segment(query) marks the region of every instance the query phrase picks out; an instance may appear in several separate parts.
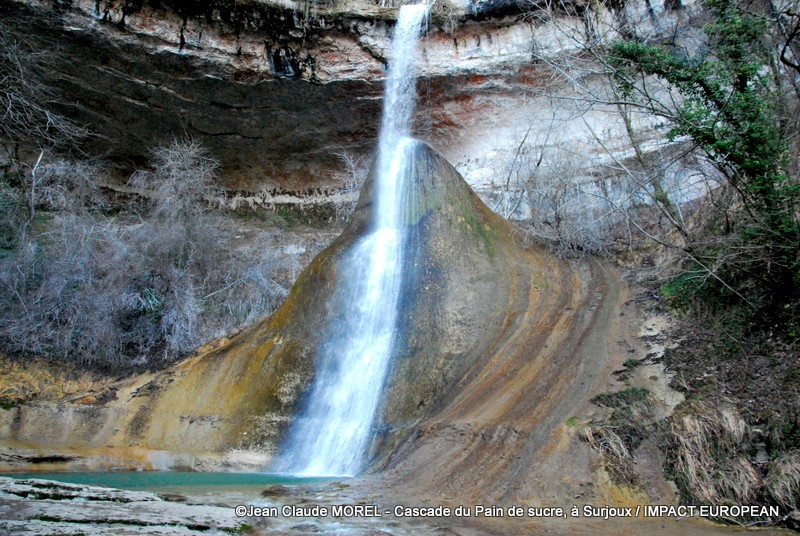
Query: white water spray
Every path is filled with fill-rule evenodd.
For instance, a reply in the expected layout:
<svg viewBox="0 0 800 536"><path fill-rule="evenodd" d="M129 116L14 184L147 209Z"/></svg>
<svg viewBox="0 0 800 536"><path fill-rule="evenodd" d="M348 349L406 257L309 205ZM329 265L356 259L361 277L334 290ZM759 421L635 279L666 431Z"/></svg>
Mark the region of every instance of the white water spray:
<svg viewBox="0 0 800 536"><path fill-rule="evenodd" d="M401 285L406 205L406 154L412 143L408 137L416 98L415 78L412 73L420 28L430 6L420 4L401 6L392 44L391 59L384 97L383 116L378 149L375 197L371 232L356 243L341 261L337 292L331 305L336 308L336 318L328 328L327 341L317 359L317 371L304 414L296 420L282 454L273 470L303 476L353 476L363 468L365 456L374 438L375 423L393 350Z"/></svg>

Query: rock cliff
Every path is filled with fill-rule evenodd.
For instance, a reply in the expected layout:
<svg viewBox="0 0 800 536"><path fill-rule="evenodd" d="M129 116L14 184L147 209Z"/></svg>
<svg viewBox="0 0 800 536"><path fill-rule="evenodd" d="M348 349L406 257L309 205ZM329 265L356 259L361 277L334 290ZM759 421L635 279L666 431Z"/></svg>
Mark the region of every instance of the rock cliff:
<svg viewBox="0 0 800 536"><path fill-rule="evenodd" d="M592 18L581 18L590 7L576 4L567 11L534 15L516 5L489 2L438 10L424 44L415 132L441 149L453 166L421 144L415 162L420 204L413 231L415 248L403 310L404 334L387 392L382 431L374 464L397 489L506 501L571 495L588 477L591 454L566 421L589 413L589 396L602 390L612 369L622 364L624 331L614 313L625 299L625 287L597 263L574 269L539 250L523 250L509 224L490 211L458 176L489 195L509 184L517 157L568 158L597 167L632 155L630 133L614 111L567 106L576 95L574 86L594 79L571 80L553 60L580 50L585 21L601 22L608 35L624 29L660 35L698 13L692 5L592 7ZM394 10L350 2L344 6L263 2L75 2L50 4L33 0L2 0L0 10L59 60L50 82L62 95L57 109L101 134L92 143L118 162L138 165L152 146L171 136L188 134L202 140L220 160L227 187L263 201L280 193L301 196L337 185L338 152L367 155L373 149ZM270 317L163 372L146 374L60 405L32 403L0 413L7 465L37 463L42 467L263 467L275 451L314 372L313 357L341 255L365 229L371 189L368 179L349 228L303 272L282 308ZM643 116L634 125L643 142L659 142L659 124Z"/></svg>
<svg viewBox="0 0 800 536"><path fill-rule="evenodd" d="M57 59L49 82L61 96L55 108L99 134L91 150L121 161L123 170L142 165L152 147L174 136L190 135L202 141L221 162L225 185L263 203L283 192L298 197L334 188L344 172L338 154L369 155L375 146L388 47L396 10L360 0L341 2L295 2L290 0L206 1L201 2L125 0L46 2L39 0L3 0L0 8L7 20L23 30L35 44ZM572 79L549 64L551 59L577 52L592 35L583 29L588 20L605 39L623 30L668 38L682 47L693 40L690 22L700 11L690 2L603 4L564 3L554 12L546 4L474 1L463 4L437 2L421 55L416 137L434 142L482 196L509 184L509 164L526 144L537 150L567 145L582 159L598 158L595 138L602 138L604 148L627 156L631 146L622 123L612 110L578 114L568 104L575 95L575 84L602 82ZM636 127L645 133L659 125L644 117Z"/></svg>

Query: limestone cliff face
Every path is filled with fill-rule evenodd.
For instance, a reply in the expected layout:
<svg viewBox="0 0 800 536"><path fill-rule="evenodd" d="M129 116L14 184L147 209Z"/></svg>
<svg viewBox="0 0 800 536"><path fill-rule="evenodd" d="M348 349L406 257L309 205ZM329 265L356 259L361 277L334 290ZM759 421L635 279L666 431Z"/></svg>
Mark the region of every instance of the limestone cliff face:
<svg viewBox="0 0 800 536"><path fill-rule="evenodd" d="M59 59L49 82L62 94L56 108L99 134L92 151L113 157L129 169L143 164L151 148L174 136L191 135L209 147L220 162L227 187L248 192L263 202L281 191L299 196L335 185L342 168L337 153L366 156L374 149L388 49L396 11L363 0L340 2L296 2L292 0L200 1L164 0L77 0L53 3L42 0L3 0L0 10L46 51ZM555 76L547 60L579 50L585 36L575 39L575 30L585 27L580 15L591 12L598 30L609 38L622 29L652 36L669 35L679 42L690 38L676 31L699 13L691 2L680 3L628 2L613 9L598 5L568 4L573 14L537 12L540 6L500 1L475 1L464 4L439 3L434 9L430 30L422 45L416 135L437 145L474 188L487 192L509 181L504 166L524 143L541 148L568 145L579 152L594 135L603 139L605 146L623 153L630 148L621 122L611 114L593 113L580 119L551 98L554 92L572 96L570 81ZM545 135L542 131L555 124L558 135ZM643 121L640 132L653 128L653 121Z"/></svg>

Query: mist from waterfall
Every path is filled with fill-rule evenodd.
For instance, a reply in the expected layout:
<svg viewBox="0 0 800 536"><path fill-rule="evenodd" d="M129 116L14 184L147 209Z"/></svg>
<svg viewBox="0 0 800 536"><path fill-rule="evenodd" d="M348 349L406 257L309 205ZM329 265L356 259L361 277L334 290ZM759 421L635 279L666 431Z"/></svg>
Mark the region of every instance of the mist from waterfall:
<svg viewBox="0 0 800 536"><path fill-rule="evenodd" d="M333 313L331 325L326 327L326 341L317 357L317 371L304 410L294 423L282 452L272 470L303 476L352 476L361 471L375 434L377 416L395 342L400 291L406 207L406 153L414 143L408 138L416 99L416 87L413 69L416 59L420 29L430 6L420 4L401 6L392 43L391 57L384 96L383 113L377 157L371 228L341 259L336 292L330 305Z"/></svg>

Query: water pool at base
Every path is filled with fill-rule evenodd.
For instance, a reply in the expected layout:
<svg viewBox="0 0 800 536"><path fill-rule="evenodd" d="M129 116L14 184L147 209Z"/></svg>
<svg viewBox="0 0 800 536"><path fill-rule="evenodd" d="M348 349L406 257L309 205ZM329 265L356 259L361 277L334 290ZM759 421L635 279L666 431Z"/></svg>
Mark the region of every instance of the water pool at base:
<svg viewBox="0 0 800 536"><path fill-rule="evenodd" d="M152 471L113 471L111 472L62 472L40 473L4 473L0 475L20 479L40 479L85 485L102 486L134 491L173 492L200 491L222 491L247 488L261 488L278 485L289 486L324 484L331 482L335 479L315 477L300 477L263 473L206 472Z"/></svg>

